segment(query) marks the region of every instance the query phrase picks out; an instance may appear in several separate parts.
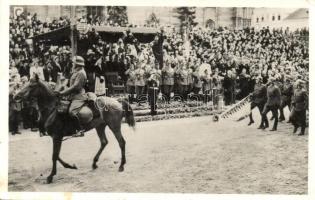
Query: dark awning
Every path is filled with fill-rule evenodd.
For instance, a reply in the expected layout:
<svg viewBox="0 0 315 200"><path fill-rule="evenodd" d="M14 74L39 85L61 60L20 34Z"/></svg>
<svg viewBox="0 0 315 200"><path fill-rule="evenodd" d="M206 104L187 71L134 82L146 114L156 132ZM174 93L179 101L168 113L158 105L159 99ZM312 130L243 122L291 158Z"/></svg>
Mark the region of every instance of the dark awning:
<svg viewBox="0 0 315 200"><path fill-rule="evenodd" d="M92 26L100 35L104 41L116 42L123 34L123 32L129 29L138 40L145 43L149 42L153 40L154 36L158 31L158 28L142 27L136 28L120 27L98 26ZM45 33L32 37L29 39L33 39L34 42L41 42L53 44L62 43L66 43L70 44L70 26L66 26L66 27L61 28Z"/></svg>
<svg viewBox="0 0 315 200"><path fill-rule="evenodd" d="M53 44L60 43L70 43L70 26L66 26L66 27L61 28L45 33L41 34L31 37L31 40L32 38L34 42L41 42Z"/></svg>

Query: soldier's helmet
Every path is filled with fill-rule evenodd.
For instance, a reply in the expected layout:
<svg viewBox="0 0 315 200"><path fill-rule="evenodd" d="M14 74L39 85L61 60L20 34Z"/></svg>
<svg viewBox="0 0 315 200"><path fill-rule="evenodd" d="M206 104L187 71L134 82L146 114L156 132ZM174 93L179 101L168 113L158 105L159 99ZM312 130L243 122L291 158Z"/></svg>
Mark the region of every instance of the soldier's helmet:
<svg viewBox="0 0 315 200"><path fill-rule="evenodd" d="M84 63L84 59L80 56L74 56L73 59L73 64L77 65L78 66L84 66L85 64Z"/></svg>

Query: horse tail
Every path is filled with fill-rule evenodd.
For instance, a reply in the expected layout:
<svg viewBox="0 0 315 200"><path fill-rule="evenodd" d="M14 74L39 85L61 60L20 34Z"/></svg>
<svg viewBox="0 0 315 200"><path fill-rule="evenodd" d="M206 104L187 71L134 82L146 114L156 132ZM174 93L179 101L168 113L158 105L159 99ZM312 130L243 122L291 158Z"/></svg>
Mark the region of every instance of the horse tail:
<svg viewBox="0 0 315 200"><path fill-rule="evenodd" d="M126 121L130 127L136 128L135 127L135 122L133 110L130 105L127 101L123 100L122 103L123 110L125 111L125 117Z"/></svg>

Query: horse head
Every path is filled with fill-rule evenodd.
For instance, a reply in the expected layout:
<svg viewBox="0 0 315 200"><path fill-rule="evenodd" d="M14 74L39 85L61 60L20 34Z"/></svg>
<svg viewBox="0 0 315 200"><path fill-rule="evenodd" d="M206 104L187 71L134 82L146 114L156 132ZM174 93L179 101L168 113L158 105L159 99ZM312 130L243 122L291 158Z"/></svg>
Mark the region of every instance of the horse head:
<svg viewBox="0 0 315 200"><path fill-rule="evenodd" d="M33 79L32 77L29 82L19 91L15 94L14 98L15 100L22 99L28 99L33 98L40 99L44 101L48 101L54 99L56 95L54 93L49 87L46 82L40 80L38 76L39 75L35 75Z"/></svg>

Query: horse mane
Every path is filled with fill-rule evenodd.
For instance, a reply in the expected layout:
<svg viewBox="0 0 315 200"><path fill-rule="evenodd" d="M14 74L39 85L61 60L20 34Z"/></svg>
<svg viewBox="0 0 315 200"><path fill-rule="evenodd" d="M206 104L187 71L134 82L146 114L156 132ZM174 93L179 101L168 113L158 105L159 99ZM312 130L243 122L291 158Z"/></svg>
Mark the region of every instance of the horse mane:
<svg viewBox="0 0 315 200"><path fill-rule="evenodd" d="M51 97L54 97L55 95L53 91L50 87L49 85L48 87L48 82L44 81L39 81L40 85L44 87L43 88L46 90L44 91L48 93L46 94Z"/></svg>

